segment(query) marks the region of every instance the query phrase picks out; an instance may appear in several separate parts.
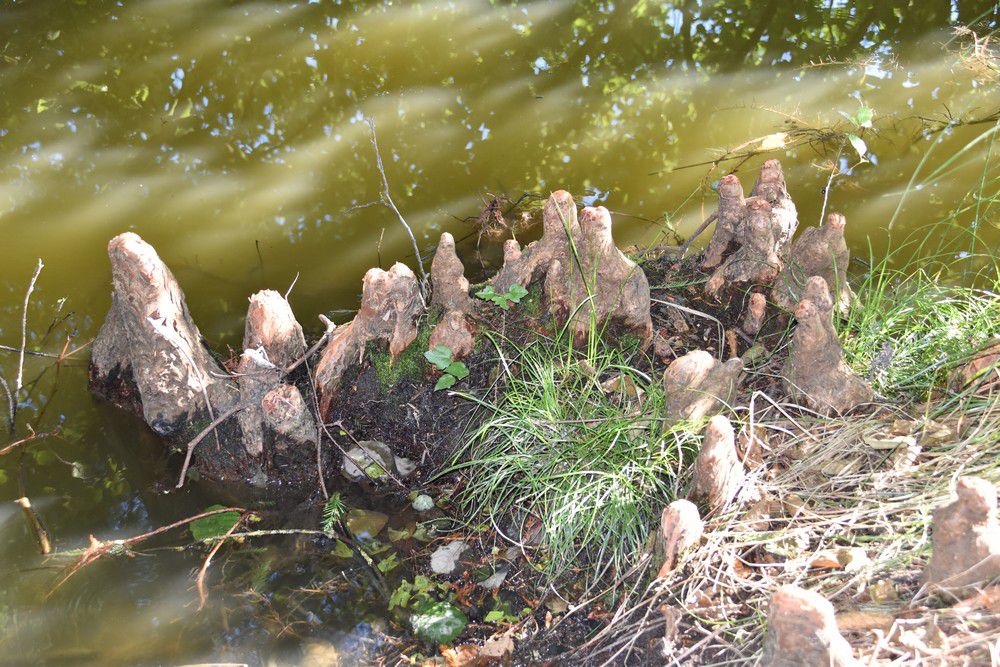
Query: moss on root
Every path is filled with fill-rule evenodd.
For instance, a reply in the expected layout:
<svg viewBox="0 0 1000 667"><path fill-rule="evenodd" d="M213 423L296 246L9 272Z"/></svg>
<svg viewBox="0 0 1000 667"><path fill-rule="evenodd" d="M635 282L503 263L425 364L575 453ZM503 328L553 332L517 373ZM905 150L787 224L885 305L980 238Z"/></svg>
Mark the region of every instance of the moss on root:
<svg viewBox="0 0 1000 667"><path fill-rule="evenodd" d="M385 346L381 346L377 349L371 349L368 354L381 388L387 390L397 385L402 381L407 380L420 383L424 378L429 367L424 357L424 353L428 348L429 337L439 318L439 313L434 309L420 322L417 338L400 354L399 358L393 360Z"/></svg>

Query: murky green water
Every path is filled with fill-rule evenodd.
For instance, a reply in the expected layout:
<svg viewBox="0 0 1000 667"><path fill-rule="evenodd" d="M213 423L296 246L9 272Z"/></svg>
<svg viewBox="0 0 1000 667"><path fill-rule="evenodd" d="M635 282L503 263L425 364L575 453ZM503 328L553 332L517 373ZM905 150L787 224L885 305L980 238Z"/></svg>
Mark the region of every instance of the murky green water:
<svg viewBox="0 0 1000 667"><path fill-rule="evenodd" d="M709 165L728 148L741 155L765 136L787 131L781 156L803 225L818 222L824 205L847 213L849 239L857 251L886 249L893 218L893 236L953 214L956 226L978 225L984 244L998 241L996 212L981 215L966 194L977 186L995 134L951 156L994 125L987 122L934 131L952 116L984 120L1000 107L996 84L959 61L949 25L980 19L995 27L998 11L992 2L689 2L663 6L647 2L245 3L202 0L6 3L0 16L0 343L19 345L21 300L38 256L46 262L29 310L29 347L54 353L95 336L111 296L104 245L113 234L132 229L154 244L181 281L200 329L218 349L239 344L247 295L265 286L285 290L299 275L290 300L307 329L318 329L317 313L355 307L361 276L370 265L413 260L409 241L389 210L375 205L381 185L364 116L374 118L392 194L426 252L445 229L462 238L467 267L477 272L476 227L462 219L479 214L486 197L565 188L615 210L618 242L644 244L662 238L665 218L687 233L715 206L709 183L736 166L748 183L762 156ZM0 662L182 663L210 660L294 660L303 637L324 637L349 654L367 641L378 611L364 611L362 588L302 608L280 597L288 549L266 544L229 574L248 577L243 598L231 594L199 613L192 579L202 557L164 551L96 564L46 600L66 560L43 561L19 508L9 501L0 515ZM165 467L155 441L135 421L94 402L85 391L85 351L57 368L49 358L29 358L18 433L62 426L62 436L0 459L0 498L31 497L59 550L83 548L90 533L104 539L134 535L194 513L214 501L195 490L164 494ZM875 110L874 129L854 129L869 150L865 164L840 134L863 105ZM17 355L0 351L3 376L13 384ZM827 187L832 164L844 172ZM156 545L185 542L182 532Z"/></svg>

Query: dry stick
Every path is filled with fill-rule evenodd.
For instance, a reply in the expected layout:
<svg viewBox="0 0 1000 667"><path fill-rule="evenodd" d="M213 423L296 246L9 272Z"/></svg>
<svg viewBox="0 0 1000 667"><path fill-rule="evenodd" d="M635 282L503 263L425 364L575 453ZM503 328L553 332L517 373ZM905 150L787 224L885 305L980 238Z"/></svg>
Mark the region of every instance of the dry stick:
<svg viewBox="0 0 1000 667"><path fill-rule="evenodd" d="M680 252L680 258L682 259L686 256L687 252L694 241L699 236L707 229L712 222L716 220L718 216L718 212L716 212L711 215L692 233L681 247Z"/></svg>
<svg viewBox="0 0 1000 667"><path fill-rule="evenodd" d="M91 536L91 542L89 546L63 579L47 594L46 598L50 597L77 572L90 563L95 561L108 552L112 547L119 546L125 547L203 518L227 512L236 512L247 513L247 509L236 507L227 507L200 513L173 523L133 537L104 543Z"/></svg>
<svg viewBox="0 0 1000 667"><path fill-rule="evenodd" d="M23 496L15 501L23 510L29 524L32 528L38 542L40 551L42 555L48 555L51 551L51 543L48 535L27 496Z"/></svg>
<svg viewBox="0 0 1000 667"><path fill-rule="evenodd" d="M325 482L325 475L322 464L322 437L324 426L322 416L316 395L315 386L315 381L310 367L307 360L305 362L306 371L311 387L314 389L310 392L312 396L317 425L316 430L316 463L317 473L320 489L323 495L324 499L328 501L330 497Z"/></svg>
<svg viewBox="0 0 1000 667"><path fill-rule="evenodd" d="M12 418L10 426L11 434L13 434L15 427L13 417L16 416L17 404L17 398L22 388L23 378L23 371L26 343L27 319L27 311L29 304L30 298L40 273L44 266L42 261L39 257L36 268L25 295L22 313L21 342L19 353L18 367L13 395L14 399L13 403Z"/></svg>
<svg viewBox="0 0 1000 667"><path fill-rule="evenodd" d="M30 442L47 438L55 435L58 431L52 431L48 432L35 434L34 433L30 436L14 442L0 449L0 457L1 457L9 453L19 446Z"/></svg>
<svg viewBox="0 0 1000 667"><path fill-rule="evenodd" d="M249 512L244 512L233 525L217 542L209 552L199 572L196 583L200 601L198 611L202 609L207 601L207 592L205 586L205 578L209 567L214 556L218 552L222 545L235 531L249 515Z"/></svg>
<svg viewBox="0 0 1000 667"><path fill-rule="evenodd" d="M391 197L389 186L378 146L374 119L366 116L365 121L371 130L371 139L376 158L377 166L383 182L383 189L380 195L383 204L392 210L406 231L411 241L421 277L422 284L421 297L423 302L429 282L420 253L418 244L411 228L399 211Z"/></svg>

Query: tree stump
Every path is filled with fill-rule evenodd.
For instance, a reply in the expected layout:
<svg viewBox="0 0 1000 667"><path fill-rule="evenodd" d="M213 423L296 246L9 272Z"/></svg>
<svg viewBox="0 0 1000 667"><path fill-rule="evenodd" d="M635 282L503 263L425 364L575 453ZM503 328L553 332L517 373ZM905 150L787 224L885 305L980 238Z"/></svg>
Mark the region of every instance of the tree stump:
<svg viewBox="0 0 1000 667"><path fill-rule="evenodd" d="M447 232L442 234L431 267L431 279L433 290L431 304L441 310L442 316L429 337L429 345L431 349L443 345L451 350L453 360L468 356L472 352L474 345L474 329L471 319L475 304L469 294L469 282L464 275L464 266L456 254L454 237Z"/></svg>
<svg viewBox="0 0 1000 667"><path fill-rule="evenodd" d="M932 523L933 553L924 573L924 581L935 589L959 597L969 594L977 587L984 587L1000 579L1000 524L997 517L997 492L995 486L987 480L973 477L960 477L957 482L955 500L935 510Z"/></svg>
<svg viewBox="0 0 1000 667"><path fill-rule="evenodd" d="M688 495L692 500L704 502L710 511L714 512L725 508L736 496L744 480L744 468L737 454L734 430L729 419L721 415L712 417L705 431L703 445L695 460L690 491Z"/></svg>
<svg viewBox="0 0 1000 667"><path fill-rule="evenodd" d="M416 275L405 265L396 262L388 272L378 268L371 268L364 276L360 309L354 319L336 330L326 346L316 370L315 388L320 400L321 416L327 414L340 384L343 374L349 367L362 361L367 344L373 341L387 341L390 357L394 360L417 338L417 320L424 310Z"/></svg>
<svg viewBox="0 0 1000 667"><path fill-rule="evenodd" d="M182 438L197 432L198 425L211 421L216 413L236 405L238 392L235 383L209 353L189 313L183 293L173 275L151 246L133 232L114 237L108 245L113 285L112 306L93 346L89 372L91 389L111 402L139 413L154 431L166 438Z"/></svg>
<svg viewBox="0 0 1000 667"><path fill-rule="evenodd" d="M666 397L665 406L665 417L670 421L690 420L697 421L711 416L733 401L743 367L742 361L736 357L722 364L706 351L696 350L674 360L664 372L663 379Z"/></svg>

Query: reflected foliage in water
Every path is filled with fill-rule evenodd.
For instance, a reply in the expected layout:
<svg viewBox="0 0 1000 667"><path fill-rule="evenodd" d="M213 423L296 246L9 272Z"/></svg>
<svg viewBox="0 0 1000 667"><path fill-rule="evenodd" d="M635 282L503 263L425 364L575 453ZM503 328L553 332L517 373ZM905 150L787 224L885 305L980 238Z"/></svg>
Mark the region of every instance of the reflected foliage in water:
<svg viewBox="0 0 1000 667"><path fill-rule="evenodd" d="M39 255L47 264L29 310L30 348L57 354L94 337L110 300L105 245L110 236L131 228L153 243L178 276L203 333L217 349L238 345L247 295L260 288L284 289L299 275L291 300L306 328L317 332L316 313L355 307L361 276L371 264L413 260L408 239L378 198L380 183L364 117L375 118L392 193L428 252L444 229L461 238L469 272L477 271L475 218L491 195L545 194L558 186L615 210L618 240L647 244L692 230L715 205L710 183L734 168L747 181L759 166L764 136L783 163L804 224L817 223L825 205L846 212L854 249L887 247L886 224L896 217L896 236L938 219L979 230L988 243L998 234L966 196L978 184L992 137L951 161L957 150L989 127L1000 107L995 83L962 63L951 25L971 24L981 31L997 28L997 4L983 0L830 2L728 1L366 3L187 0L127 2L37 0L8 7L0 17L0 86L0 291L2 343L18 345L23 290ZM200 615L194 613L191 570L200 564L199 554L164 552L99 564L49 601L44 598L65 559L43 562L15 505L2 515L4 653L15 663L28 658L109 663L172 662L220 657L254 660L275 650L298 652L299 638L314 634L361 647L382 610L364 608L362 591L305 608L286 591L342 567L323 559L306 569L279 547L263 545L227 570L236 593ZM92 401L85 389L85 350L57 367L47 358L29 358L26 376L32 379L19 424L62 434L0 460L0 489L9 501L28 492L61 551L82 548L90 532L104 539L132 535L192 514L217 500L191 488L182 495L161 493L166 465L158 444L139 423ZM860 108L875 110L872 129L851 124ZM850 131L866 143L863 163L845 138ZM3 377L12 378L16 358L0 351Z"/></svg>

